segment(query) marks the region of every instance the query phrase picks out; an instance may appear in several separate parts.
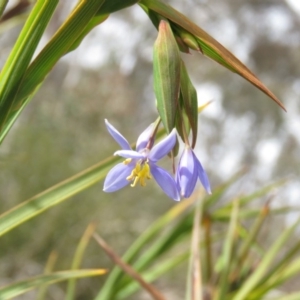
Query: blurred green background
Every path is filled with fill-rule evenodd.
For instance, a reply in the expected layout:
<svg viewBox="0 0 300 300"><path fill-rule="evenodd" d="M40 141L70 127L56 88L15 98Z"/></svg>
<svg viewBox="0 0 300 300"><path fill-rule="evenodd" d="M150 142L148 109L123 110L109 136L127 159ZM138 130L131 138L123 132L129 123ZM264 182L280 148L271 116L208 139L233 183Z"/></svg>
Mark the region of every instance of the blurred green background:
<svg viewBox="0 0 300 300"><path fill-rule="evenodd" d="M266 1L228 0L223 2L199 0L177 1L167 1L208 32L237 56L280 98L287 108L287 114L263 94L244 80L197 53L182 55L198 92L199 105L211 100L212 104L200 115L199 134L196 151L209 176L213 189L244 167L248 168L246 173L230 190L227 196L248 193L280 178L289 178L288 183L275 194L272 204L277 207L288 204L299 206L300 190L299 176L300 168L300 108L299 99L300 87L299 74L300 14L288 2L281 0ZM142 10L137 5L110 16L108 20L93 30L76 51L65 56L53 70L39 91L18 120L0 148L1 175L0 186L0 213L4 212L40 192L111 155L118 147L106 130L104 123L105 117L133 143L141 131L157 117L152 86L152 46L156 38L157 32ZM92 221L97 221L97 230L121 255L139 233L143 232L152 221L176 204L166 197L152 180L146 187L127 188L112 194L105 194L102 190L102 183L96 185L19 227L0 239L0 285L43 272L48 255L54 250L58 252L58 269L68 269L77 244L87 225ZM22 27L22 15L11 21L0 23L0 66L2 67ZM158 282L158 286L175 300L180 298L185 285L185 266ZM95 243L91 241L83 262L84 267L112 267L111 263ZM74 4L72 0L61 1L44 39L44 43L54 33ZM268 221L265 239L276 236L296 216L289 214L286 218L280 217L272 218ZM98 291L102 278L80 280L78 299L89 299ZM51 286L56 299L62 299L62 285ZM291 282L285 289L290 290L297 288ZM30 293L17 299L32 299ZM148 299L141 294L135 299Z"/></svg>

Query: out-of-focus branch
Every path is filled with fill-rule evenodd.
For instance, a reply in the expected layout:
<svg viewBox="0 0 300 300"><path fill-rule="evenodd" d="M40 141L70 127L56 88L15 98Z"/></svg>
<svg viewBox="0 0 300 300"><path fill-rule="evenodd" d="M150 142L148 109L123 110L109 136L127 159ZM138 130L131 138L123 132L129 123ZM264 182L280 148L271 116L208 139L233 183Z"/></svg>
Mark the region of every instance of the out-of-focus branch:
<svg viewBox="0 0 300 300"><path fill-rule="evenodd" d="M28 0L20 0L16 5L5 13L0 19L0 23L5 21L18 15L22 14L31 4L32 3ZM4 0L4 5L3 9L5 7L8 1L7 0L6 4Z"/></svg>
<svg viewBox="0 0 300 300"><path fill-rule="evenodd" d="M129 265L122 260L114 251L98 234L94 233L93 236L96 241L100 246L106 253L115 264L116 264L125 272L141 285L144 289L146 291L151 295L154 300L166 300L164 296L152 285L145 281L140 274L136 271Z"/></svg>
<svg viewBox="0 0 300 300"><path fill-rule="evenodd" d="M8 0L0 0L0 20L1 18L1 17L5 9L8 2Z"/></svg>

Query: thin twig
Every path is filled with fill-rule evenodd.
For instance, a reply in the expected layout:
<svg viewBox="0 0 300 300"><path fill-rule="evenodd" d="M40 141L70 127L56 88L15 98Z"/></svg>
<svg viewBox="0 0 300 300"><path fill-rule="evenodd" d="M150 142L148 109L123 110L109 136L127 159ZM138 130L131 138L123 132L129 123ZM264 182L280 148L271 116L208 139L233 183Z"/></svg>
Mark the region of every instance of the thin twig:
<svg viewBox="0 0 300 300"><path fill-rule="evenodd" d="M139 273L135 271L132 267L123 261L114 251L98 234L94 233L93 237L114 263L116 263L121 269L135 280L156 300L166 300L166 298L155 288L144 280Z"/></svg>

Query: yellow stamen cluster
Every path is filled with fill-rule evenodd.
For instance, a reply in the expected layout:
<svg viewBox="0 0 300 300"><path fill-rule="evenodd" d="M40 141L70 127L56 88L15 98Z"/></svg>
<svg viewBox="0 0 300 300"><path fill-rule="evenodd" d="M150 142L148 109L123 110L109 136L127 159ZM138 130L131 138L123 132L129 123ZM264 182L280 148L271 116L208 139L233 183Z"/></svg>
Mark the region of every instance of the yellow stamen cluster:
<svg viewBox="0 0 300 300"><path fill-rule="evenodd" d="M126 179L129 181L133 181L131 185L132 187L136 186L137 182L140 181L140 185L142 186L146 186L146 184L145 180L147 179L151 179L150 171L150 167L147 161L145 162L138 161L134 169L133 169L131 173Z"/></svg>

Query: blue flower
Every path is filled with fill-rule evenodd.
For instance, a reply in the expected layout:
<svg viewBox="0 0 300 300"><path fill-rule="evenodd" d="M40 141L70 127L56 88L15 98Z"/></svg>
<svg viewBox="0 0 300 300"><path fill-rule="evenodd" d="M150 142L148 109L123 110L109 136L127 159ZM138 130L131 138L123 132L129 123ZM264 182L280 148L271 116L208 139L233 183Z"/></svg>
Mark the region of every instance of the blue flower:
<svg viewBox="0 0 300 300"><path fill-rule="evenodd" d="M207 193L211 194L211 190L209 181L207 175L200 162L194 153L191 147L186 145L184 150L179 161L179 162L176 174L176 182L179 190L182 197L186 198L190 197L194 190L197 182L198 177Z"/></svg>
<svg viewBox="0 0 300 300"><path fill-rule="evenodd" d="M110 170L106 177L103 190L106 192L114 192L126 186L130 183L133 187L139 182L141 186L146 186L146 179L151 179L153 176L157 183L168 196L178 202L180 198L176 183L172 177L168 172L156 165L157 161L167 155L173 148L176 142L176 131L175 129L163 140L153 147L153 138L154 126L152 123L139 137L136 144L136 151L132 150L127 140L106 120L105 121L107 129L116 142L121 146L122 150L117 151L113 154L126 158L123 162L118 164Z"/></svg>

